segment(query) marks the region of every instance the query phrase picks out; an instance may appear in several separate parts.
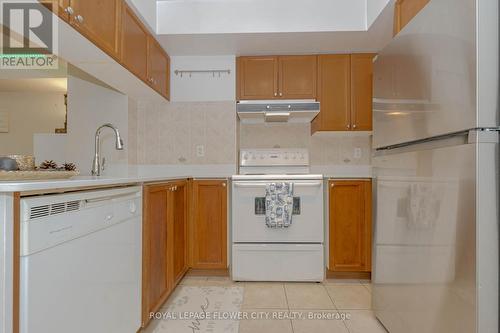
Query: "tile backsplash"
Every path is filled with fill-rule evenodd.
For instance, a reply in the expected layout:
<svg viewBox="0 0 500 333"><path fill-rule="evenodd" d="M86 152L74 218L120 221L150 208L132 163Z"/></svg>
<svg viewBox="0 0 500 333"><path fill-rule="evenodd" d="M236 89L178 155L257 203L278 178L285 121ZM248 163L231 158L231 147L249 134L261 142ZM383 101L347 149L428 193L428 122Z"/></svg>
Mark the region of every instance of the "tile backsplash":
<svg viewBox="0 0 500 333"><path fill-rule="evenodd" d="M176 102L156 104L138 102L136 106L129 107L129 133L136 133L129 136L130 147L137 150L129 158L129 164L236 164L236 113L234 101L224 101L222 102Z"/></svg>
<svg viewBox="0 0 500 333"><path fill-rule="evenodd" d="M306 148L310 151L311 165L316 166L341 165L371 165L371 135L366 133L344 132L327 132L310 135L310 124L238 124L234 101L210 102L174 102L157 104L129 101L128 119L129 125L129 164L150 165L178 165L237 164L237 153L239 148L271 148L275 147L288 148ZM199 156L202 149L203 156Z"/></svg>
<svg viewBox="0 0 500 333"><path fill-rule="evenodd" d="M239 143L241 148L307 148L310 153L311 165L371 165L371 135L366 133L346 132L333 132L317 133L312 136L310 134L310 124L274 124L268 123L266 124L241 124L239 130ZM360 156L355 153L355 148L359 148Z"/></svg>

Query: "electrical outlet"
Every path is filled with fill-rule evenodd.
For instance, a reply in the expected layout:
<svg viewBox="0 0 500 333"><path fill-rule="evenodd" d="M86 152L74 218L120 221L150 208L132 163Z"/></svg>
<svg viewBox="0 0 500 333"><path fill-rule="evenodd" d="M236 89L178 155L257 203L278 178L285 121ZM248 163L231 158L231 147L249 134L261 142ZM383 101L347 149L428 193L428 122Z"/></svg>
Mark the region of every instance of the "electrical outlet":
<svg viewBox="0 0 500 333"><path fill-rule="evenodd" d="M196 156L199 157L203 157L205 156L205 152L204 145L196 145Z"/></svg>
<svg viewBox="0 0 500 333"><path fill-rule="evenodd" d="M362 149L358 147L354 148L354 158L356 159L360 159L362 156Z"/></svg>

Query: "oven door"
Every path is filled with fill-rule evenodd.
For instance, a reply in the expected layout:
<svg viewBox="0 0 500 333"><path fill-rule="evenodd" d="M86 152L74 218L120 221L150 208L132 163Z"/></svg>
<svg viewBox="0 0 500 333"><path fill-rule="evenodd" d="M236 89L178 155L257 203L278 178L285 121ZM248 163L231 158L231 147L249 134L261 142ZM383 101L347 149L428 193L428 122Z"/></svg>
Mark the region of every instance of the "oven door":
<svg viewBox="0 0 500 333"><path fill-rule="evenodd" d="M273 182L271 179L266 181L233 181L232 186L232 235L234 243L273 243L277 242L290 243L322 243L324 238L323 207L323 180L279 180L283 182L292 182L294 186L294 204L292 216L292 224L287 228L270 228L265 225L265 193L266 185Z"/></svg>

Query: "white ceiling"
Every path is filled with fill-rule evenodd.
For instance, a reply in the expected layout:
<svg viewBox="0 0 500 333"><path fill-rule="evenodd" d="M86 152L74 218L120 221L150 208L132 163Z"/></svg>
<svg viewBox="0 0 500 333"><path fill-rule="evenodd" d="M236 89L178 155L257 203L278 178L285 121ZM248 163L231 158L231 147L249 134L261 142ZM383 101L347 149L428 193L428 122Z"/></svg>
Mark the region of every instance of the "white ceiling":
<svg viewBox="0 0 500 333"><path fill-rule="evenodd" d="M366 30L367 22L367 1L388 1L386 0L280 0L207 0L201 1L162 1L157 3L157 24L156 29L158 34L202 34L271 33L345 31L361 31Z"/></svg>
<svg viewBox="0 0 500 333"><path fill-rule="evenodd" d="M295 0L157 0L157 38L171 56L206 55L245 55L290 54L369 52L376 52L382 49L392 38L394 0L313 0L307 1ZM282 15L277 7L274 14L259 15L259 11L238 15L238 10L245 10L249 4L261 4L265 1L275 6L281 3L296 4L296 10L283 11ZM311 6L315 3L324 5L324 16L316 9L308 10L304 3ZM332 14L333 7L327 11L328 6L338 6L338 13ZM297 15L302 15L303 19L299 23ZM231 6L239 3L241 6ZM266 30L275 32L261 32Z"/></svg>

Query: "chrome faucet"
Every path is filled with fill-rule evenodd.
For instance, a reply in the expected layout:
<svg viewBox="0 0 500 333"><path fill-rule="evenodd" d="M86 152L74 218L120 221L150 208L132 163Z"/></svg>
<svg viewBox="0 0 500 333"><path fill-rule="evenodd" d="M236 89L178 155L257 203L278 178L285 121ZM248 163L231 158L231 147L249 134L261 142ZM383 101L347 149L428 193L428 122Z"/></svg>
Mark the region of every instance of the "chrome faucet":
<svg viewBox="0 0 500 333"><path fill-rule="evenodd" d="M122 140L118 129L110 123L106 123L101 126L96 130L95 137L95 153L92 165L92 170L91 172L93 176L100 176L103 169L104 157L101 165L100 146L100 133L102 129L106 127L110 128L114 131L116 140L115 145L116 150L123 150L123 140Z"/></svg>

